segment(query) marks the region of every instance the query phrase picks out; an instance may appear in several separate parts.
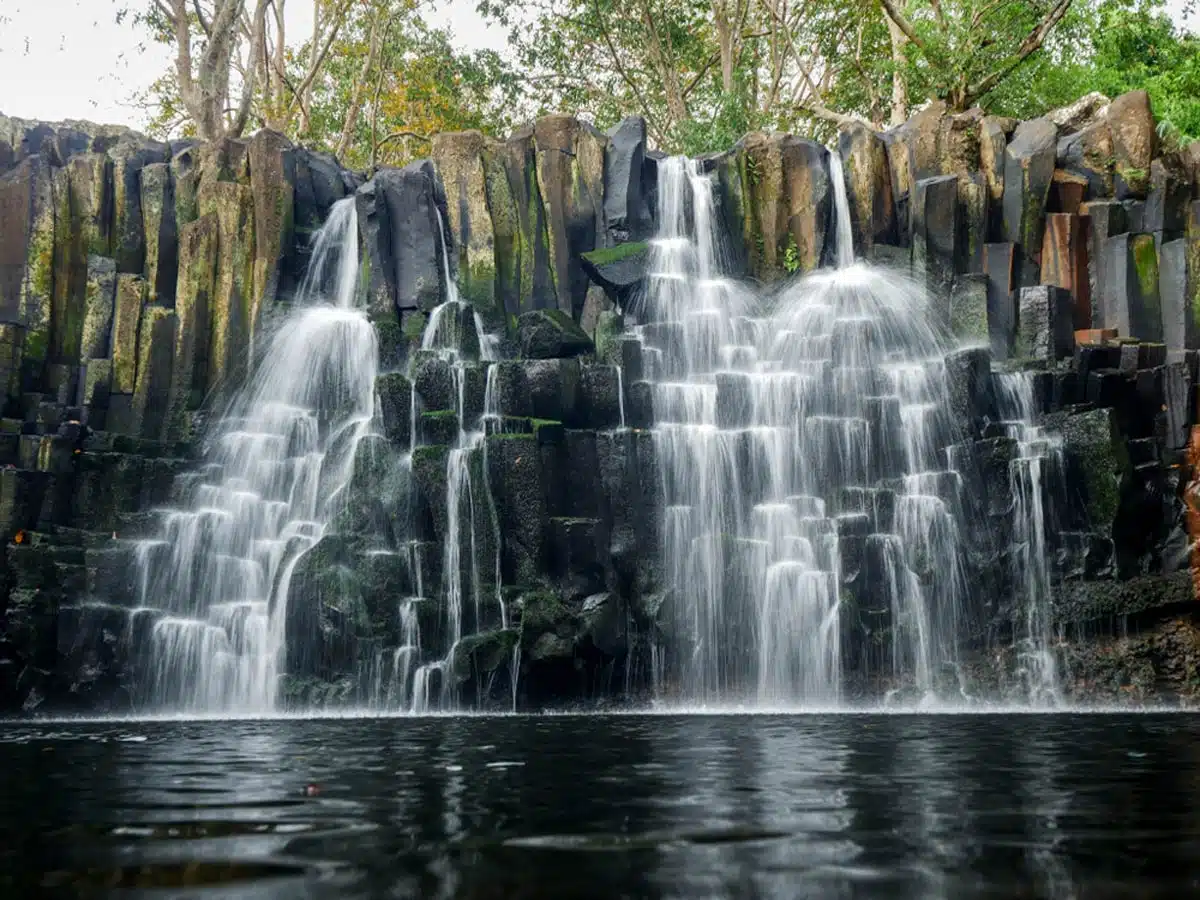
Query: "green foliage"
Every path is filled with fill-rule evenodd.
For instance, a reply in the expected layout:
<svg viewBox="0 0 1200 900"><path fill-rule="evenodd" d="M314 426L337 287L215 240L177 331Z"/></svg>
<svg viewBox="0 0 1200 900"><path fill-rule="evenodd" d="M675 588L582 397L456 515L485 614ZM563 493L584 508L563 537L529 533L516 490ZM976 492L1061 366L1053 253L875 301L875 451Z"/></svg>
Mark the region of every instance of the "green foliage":
<svg viewBox="0 0 1200 900"><path fill-rule="evenodd" d="M783 266L785 271L789 274L793 274L800 268L800 264L799 250L795 241L794 235L789 233L788 245L785 249L783 260Z"/></svg>
<svg viewBox="0 0 1200 900"><path fill-rule="evenodd" d="M1180 30L1166 14L1162 0L1106 0L1099 6L1089 78L1089 88L1114 96L1135 89L1144 89L1150 95L1152 106L1164 132L1181 140L1200 139L1200 38Z"/></svg>

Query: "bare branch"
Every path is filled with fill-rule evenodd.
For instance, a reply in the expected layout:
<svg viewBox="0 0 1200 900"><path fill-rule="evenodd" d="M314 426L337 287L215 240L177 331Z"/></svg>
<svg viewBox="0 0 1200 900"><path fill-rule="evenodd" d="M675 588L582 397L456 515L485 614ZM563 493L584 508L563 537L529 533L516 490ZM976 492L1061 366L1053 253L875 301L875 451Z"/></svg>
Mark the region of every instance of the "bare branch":
<svg viewBox="0 0 1200 900"><path fill-rule="evenodd" d="M206 18L204 14L199 0L193 0L193 8L198 22L205 35L211 37L211 25Z"/></svg>

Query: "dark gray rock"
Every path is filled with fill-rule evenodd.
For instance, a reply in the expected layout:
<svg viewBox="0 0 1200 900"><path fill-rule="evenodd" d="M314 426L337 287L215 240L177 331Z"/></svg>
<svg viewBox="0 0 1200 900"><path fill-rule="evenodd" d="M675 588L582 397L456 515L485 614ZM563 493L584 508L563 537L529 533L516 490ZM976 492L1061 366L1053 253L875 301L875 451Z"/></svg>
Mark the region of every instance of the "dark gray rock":
<svg viewBox="0 0 1200 900"><path fill-rule="evenodd" d="M381 311L422 309L428 311L439 305L448 294L445 278L445 249L450 241L445 197L432 162L423 160L399 169L383 169L356 191L359 227L363 251L367 259L368 293L372 306Z"/></svg>
<svg viewBox="0 0 1200 900"><path fill-rule="evenodd" d="M517 324L517 336L521 355L527 359L552 359L573 357L593 353L595 348L591 337L566 313L560 310L538 310L520 315Z"/></svg>
<svg viewBox="0 0 1200 900"><path fill-rule="evenodd" d="M649 258L649 245L644 242L626 242L612 247L581 254L582 265L589 277L605 291L615 303L622 307L626 306L631 298L641 287L646 275Z"/></svg>
<svg viewBox="0 0 1200 900"><path fill-rule="evenodd" d="M943 325L949 325L948 299L955 272L955 251L958 232L958 176L941 176L921 180L915 183L911 208L912 226L913 271L931 293L934 309L938 310Z"/></svg>
<svg viewBox="0 0 1200 900"><path fill-rule="evenodd" d="M1163 331L1162 339L1169 350L1200 349L1200 310L1195 307L1197 298L1189 293L1187 264L1188 240L1164 241L1158 248L1159 278L1159 288L1162 307Z"/></svg>
<svg viewBox="0 0 1200 900"><path fill-rule="evenodd" d="M403 452L410 450L411 439L413 388L411 382L401 373L388 373L376 377L376 391L384 435L394 447Z"/></svg>
<svg viewBox="0 0 1200 900"><path fill-rule="evenodd" d="M1074 350L1073 310L1071 293L1054 286L1023 287L1019 294L1019 324L1017 340L1017 356L1050 361L1073 356Z"/></svg>
<svg viewBox="0 0 1200 900"><path fill-rule="evenodd" d="M1108 282L1105 298L1104 322L1106 327L1116 328L1122 337L1133 337L1146 341L1162 341L1163 319L1159 281L1158 257L1153 236L1146 234L1121 234L1110 237L1104 246L1104 269Z"/></svg>
<svg viewBox="0 0 1200 900"><path fill-rule="evenodd" d="M1114 409L1104 408L1067 417L1061 428L1074 490L1082 499L1084 513L1090 528L1102 536L1110 536L1121 504L1122 494L1132 475L1132 468Z"/></svg>
<svg viewBox="0 0 1200 900"><path fill-rule="evenodd" d="M1003 206L1004 239L1019 246L1024 262L1020 284L1027 285L1037 282L1026 275L1024 270L1030 269L1030 276L1037 269L1031 262L1041 250L1045 208L1056 161L1057 127L1047 119L1037 119L1020 123L1006 146Z"/></svg>
<svg viewBox="0 0 1200 900"><path fill-rule="evenodd" d="M605 149L604 184L604 214L611 242L615 244L631 240L639 240L651 234L651 215L647 203L647 192L645 183L647 133L645 120L639 116L627 116L607 132L608 142Z"/></svg>

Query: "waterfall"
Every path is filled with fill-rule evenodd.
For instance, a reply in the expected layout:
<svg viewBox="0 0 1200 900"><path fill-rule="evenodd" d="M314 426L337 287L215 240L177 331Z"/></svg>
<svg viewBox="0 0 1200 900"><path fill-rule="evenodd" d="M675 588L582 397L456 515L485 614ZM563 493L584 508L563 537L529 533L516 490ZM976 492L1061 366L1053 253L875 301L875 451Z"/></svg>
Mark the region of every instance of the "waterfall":
<svg viewBox="0 0 1200 900"><path fill-rule="evenodd" d="M437 355L449 364L455 386L457 438L448 455L446 478L447 523L442 552L445 657L424 664L416 672L412 710L451 709L456 706L456 685L452 669L459 644L468 635L484 631L490 614L497 615L499 629L509 628L508 611L501 592L499 521L487 478L486 437L489 427L498 428L501 419L494 375L497 339L486 333L480 316L470 304L461 300L449 268L449 252L444 240L442 216L438 211L438 233L446 300L432 311L422 337L421 349ZM465 400L468 367L481 365L472 359L470 349L476 341L485 371L484 409L477 419L470 417ZM441 680L436 701L431 688L435 680ZM486 578L492 579L491 590L487 591ZM496 609L489 611L486 606L494 603Z"/></svg>
<svg viewBox="0 0 1200 900"><path fill-rule="evenodd" d="M829 174L833 192L835 229L836 268L845 268L853 264L855 260L851 220L842 163L839 153L834 149L829 152Z"/></svg>
<svg viewBox="0 0 1200 900"><path fill-rule="evenodd" d="M996 377L998 411L1006 433L1017 441L1017 455L1009 464L1010 487L1016 502L1012 540L1011 576L1018 606L1016 643L1022 698L1034 706L1059 706L1062 699L1054 652L1051 616L1051 582L1049 570L1047 536L1052 532L1050 517L1054 507L1051 501L1051 488L1060 482L1064 461L1061 437L1047 435L1043 429L1032 424L1035 420L1033 378L1029 372L1002 373Z"/></svg>
<svg viewBox="0 0 1200 900"><path fill-rule="evenodd" d="M375 331L357 307L358 235L354 198L338 200L315 239L312 260L291 312L272 337L255 369L210 433L200 470L182 479L183 503L165 512L162 535L137 549L141 605L161 611L152 629L145 700L148 706L190 711L260 713L274 708L277 678L286 662L285 640L290 577L300 557L318 542L338 509L353 470L357 444L372 428L378 351Z"/></svg>
<svg viewBox="0 0 1200 900"><path fill-rule="evenodd" d="M949 344L931 323L926 295L903 277L854 263L841 165L832 157L839 269L809 275L774 298L759 298L725 275L720 237L713 228L714 185L693 161L672 157L659 165L660 231L651 245L648 287L634 310L653 392L656 446L664 495L663 548L669 612L661 678L667 688L693 704L742 699L762 705L837 703L841 699L845 621L849 615L873 623L896 683L924 698L933 696L942 665L953 663L964 585L959 532L962 480L948 465L947 448L960 438L950 415L943 360Z"/></svg>

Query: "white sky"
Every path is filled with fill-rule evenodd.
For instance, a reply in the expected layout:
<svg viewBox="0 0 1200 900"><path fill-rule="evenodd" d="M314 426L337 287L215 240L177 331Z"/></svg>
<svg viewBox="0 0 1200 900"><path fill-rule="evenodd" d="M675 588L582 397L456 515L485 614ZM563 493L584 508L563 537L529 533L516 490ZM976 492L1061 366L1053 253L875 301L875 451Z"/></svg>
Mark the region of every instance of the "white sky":
<svg viewBox="0 0 1200 900"><path fill-rule="evenodd" d="M140 6L144 0L0 0L0 114L42 120L83 119L101 123L144 125L143 116L129 101L133 95L149 86L172 62L171 48L147 42L143 32L131 24L118 25L115 20L117 5ZM486 27L475 11L475 0L438 0L438 6L428 18L434 25L450 25L459 46L468 49L487 47L499 49L505 44L504 30ZM299 42L311 31L313 0L291 0L286 5L289 42Z"/></svg>
<svg viewBox="0 0 1200 900"><path fill-rule="evenodd" d="M143 34L131 24L117 25L114 14L119 0L0 0L0 114L46 120L71 118L143 126L140 112L129 102L132 95L145 88L172 63L168 47L145 43ZM475 12L475 0L440 0L438 9L430 17L434 23L451 25L458 44L464 48L502 48L506 37L501 29L487 27ZM312 0L292 0L287 4L289 37L297 41L311 29ZM1185 0L1168 0L1168 6L1178 18ZM142 0L120 0L138 6Z"/></svg>

